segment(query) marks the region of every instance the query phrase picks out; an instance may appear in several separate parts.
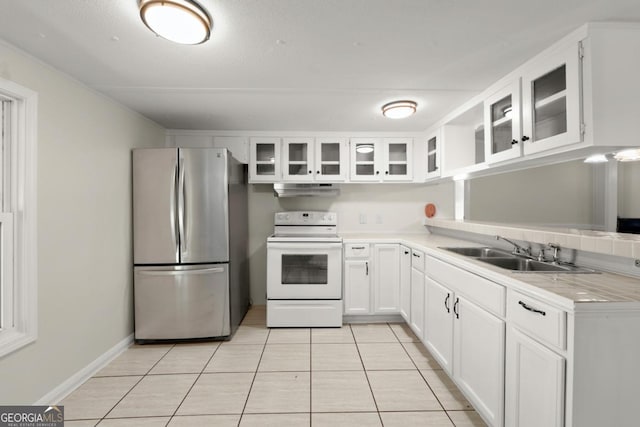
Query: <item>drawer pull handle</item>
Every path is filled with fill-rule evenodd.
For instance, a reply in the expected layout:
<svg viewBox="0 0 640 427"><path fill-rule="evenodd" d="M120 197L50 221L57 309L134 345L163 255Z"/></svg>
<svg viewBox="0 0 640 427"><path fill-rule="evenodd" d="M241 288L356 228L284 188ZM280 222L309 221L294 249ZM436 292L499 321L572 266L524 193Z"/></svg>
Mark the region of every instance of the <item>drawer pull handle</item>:
<svg viewBox="0 0 640 427"><path fill-rule="evenodd" d="M522 301L518 301L518 304L522 306L525 309L532 312L540 314L543 316L546 316L546 312L529 306L525 303Z"/></svg>
<svg viewBox="0 0 640 427"><path fill-rule="evenodd" d="M366 248L363 246L353 246L352 249L355 250L362 250Z"/></svg>
<svg viewBox="0 0 640 427"><path fill-rule="evenodd" d="M447 295L444 302L445 307L447 311L447 313L450 313L449 301L450 297L450 293L447 293Z"/></svg>
<svg viewBox="0 0 640 427"><path fill-rule="evenodd" d="M368 262L365 262L366 272L366 276L370 275L369 274L369 267Z"/></svg>
<svg viewBox="0 0 640 427"><path fill-rule="evenodd" d="M456 298L456 300L453 307L453 310L457 320L458 318L459 320L459 314L458 310L459 298Z"/></svg>

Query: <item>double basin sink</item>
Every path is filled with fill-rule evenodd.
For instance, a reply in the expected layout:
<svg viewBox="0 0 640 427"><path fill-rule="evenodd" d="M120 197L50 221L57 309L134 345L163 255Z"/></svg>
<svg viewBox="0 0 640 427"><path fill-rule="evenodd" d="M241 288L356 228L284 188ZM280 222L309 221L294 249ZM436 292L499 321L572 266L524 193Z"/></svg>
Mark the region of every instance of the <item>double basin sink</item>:
<svg viewBox="0 0 640 427"><path fill-rule="evenodd" d="M510 253L502 250L489 247L441 247L441 248L458 254L476 259L479 261L515 272L542 273L598 273L590 269L569 264L563 264L545 261L540 261L524 256Z"/></svg>

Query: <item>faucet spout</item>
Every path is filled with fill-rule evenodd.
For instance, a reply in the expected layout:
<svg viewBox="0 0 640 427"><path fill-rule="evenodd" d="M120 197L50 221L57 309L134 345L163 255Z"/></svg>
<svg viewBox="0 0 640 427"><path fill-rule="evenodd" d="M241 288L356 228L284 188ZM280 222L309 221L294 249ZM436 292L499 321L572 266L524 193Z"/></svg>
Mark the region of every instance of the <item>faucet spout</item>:
<svg viewBox="0 0 640 427"><path fill-rule="evenodd" d="M508 239L501 236L497 235L495 240L503 240L507 242L512 245L513 245L514 249L513 250L513 254L531 256L531 247L526 247L528 248L523 247L516 243Z"/></svg>

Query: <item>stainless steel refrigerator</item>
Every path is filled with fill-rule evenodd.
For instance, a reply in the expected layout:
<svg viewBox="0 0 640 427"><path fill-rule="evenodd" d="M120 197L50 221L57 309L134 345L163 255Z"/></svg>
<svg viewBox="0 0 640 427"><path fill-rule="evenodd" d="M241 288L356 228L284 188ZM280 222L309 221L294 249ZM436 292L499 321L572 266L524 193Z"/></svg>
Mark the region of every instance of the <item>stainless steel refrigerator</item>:
<svg viewBox="0 0 640 427"><path fill-rule="evenodd" d="M161 149L135 149L133 153L134 316L136 341L213 338L231 336L249 307L249 291L247 249L247 204L246 167L234 159L226 149L202 148L165 148Z"/></svg>

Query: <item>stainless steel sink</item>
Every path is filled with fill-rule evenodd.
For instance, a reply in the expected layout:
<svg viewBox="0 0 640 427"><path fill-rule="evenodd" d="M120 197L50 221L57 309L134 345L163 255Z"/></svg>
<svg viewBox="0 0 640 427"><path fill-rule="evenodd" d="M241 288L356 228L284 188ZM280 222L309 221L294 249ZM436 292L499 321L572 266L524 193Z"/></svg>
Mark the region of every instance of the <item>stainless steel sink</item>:
<svg viewBox="0 0 640 427"><path fill-rule="evenodd" d="M509 252L503 251L496 249L488 247L443 247L441 248L461 255L478 258L504 257L508 257L513 256Z"/></svg>
<svg viewBox="0 0 640 427"><path fill-rule="evenodd" d="M520 255L516 255L502 250L489 247L439 247L442 249L475 259L516 273L599 273L594 270L569 264L540 261Z"/></svg>
<svg viewBox="0 0 640 427"><path fill-rule="evenodd" d="M526 272L565 272L568 270L562 266L514 256L509 258L495 258L487 259L489 258L479 259L479 260L486 263L510 270Z"/></svg>

